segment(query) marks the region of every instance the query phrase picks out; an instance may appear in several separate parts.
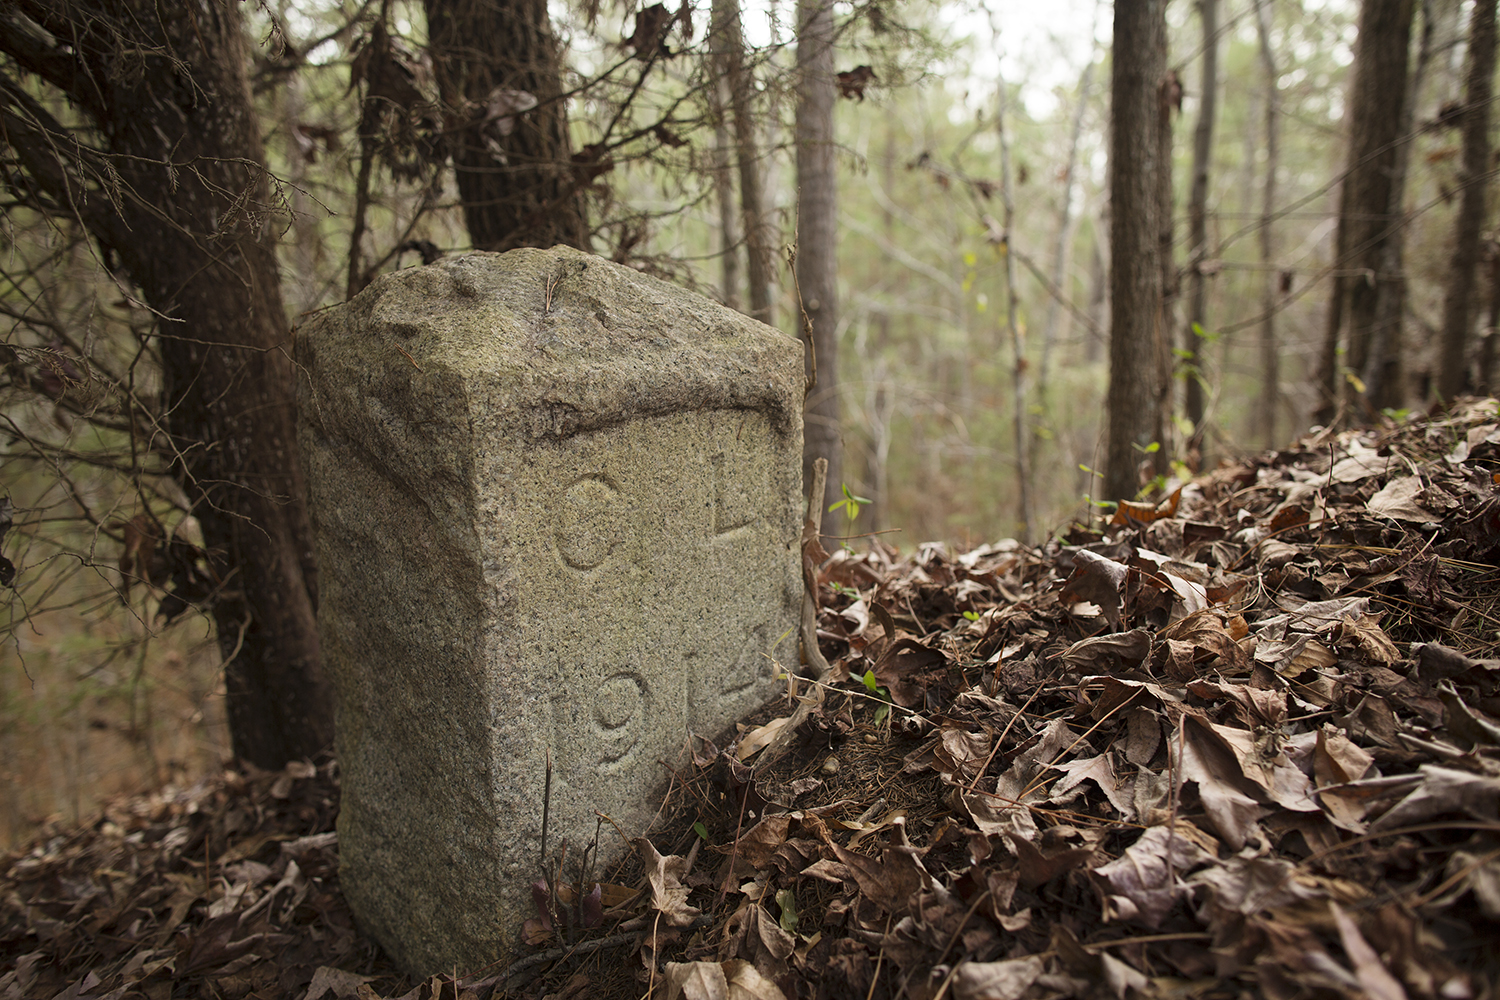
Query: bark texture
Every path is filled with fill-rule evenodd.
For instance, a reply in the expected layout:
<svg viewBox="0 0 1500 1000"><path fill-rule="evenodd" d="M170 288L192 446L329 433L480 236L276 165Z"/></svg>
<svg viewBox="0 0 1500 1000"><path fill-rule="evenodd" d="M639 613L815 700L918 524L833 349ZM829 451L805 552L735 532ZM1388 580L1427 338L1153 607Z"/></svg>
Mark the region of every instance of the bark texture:
<svg viewBox="0 0 1500 1000"><path fill-rule="evenodd" d="M1277 447L1276 431L1280 381L1276 329L1277 283L1281 280L1274 270L1274 220L1280 153L1280 109L1279 74L1270 37L1270 0L1257 0L1255 8L1260 57L1265 77L1264 134L1266 160L1258 238L1262 268L1262 313L1260 325L1260 345L1262 380L1256 423L1263 447Z"/></svg>
<svg viewBox="0 0 1500 1000"><path fill-rule="evenodd" d="M1017 515L1018 537L1024 542L1030 543L1032 528L1031 476L1029 454L1030 434L1027 427L1029 379L1023 334L1018 319L1019 308L1014 255L1007 243L1004 264L1004 276L1007 299L1006 329L1012 357L1014 467L1017 481L1018 499ZM1002 76L999 83L996 125L1001 154L1002 195L1005 233L1015 232L1015 205L1010 138L1005 126L1007 111L1007 85Z"/></svg>
<svg viewBox="0 0 1500 1000"><path fill-rule="evenodd" d="M1161 436L1160 403L1162 396L1158 358L1164 332L1159 173L1161 114L1160 85L1164 76L1166 49L1165 0L1142 0L1115 4L1110 147L1110 377L1107 404L1108 430L1102 496L1106 499L1129 499L1155 474Z"/></svg>
<svg viewBox="0 0 1500 1000"><path fill-rule="evenodd" d="M739 178L741 223L746 249L746 270L749 303L748 314L768 324L775 324L772 293L774 229L765 214L762 173L755 117L753 74L745 65L739 6L735 0L714 0L712 10L716 68L727 86L734 135L735 157Z"/></svg>
<svg viewBox="0 0 1500 1000"><path fill-rule="evenodd" d="M805 0L800 4L797 39L798 95L795 129L798 206L796 276L807 327L803 330L809 377L816 371L816 381L808 396L804 416L804 484L813 483L813 462L821 457L828 461L824 509L840 496L843 479L838 348L836 151L832 121L836 86L833 64L834 22L832 0Z"/></svg>
<svg viewBox="0 0 1500 1000"><path fill-rule="evenodd" d="M1487 217L1487 196L1490 150L1489 125L1496 57L1496 0L1477 0L1472 14L1468 58L1468 75L1461 127L1463 136L1463 190L1456 222L1455 239L1443 315L1441 359L1437 382L1438 395L1449 400L1471 386L1466 357L1477 297L1476 268L1481 250L1481 228Z"/></svg>
<svg viewBox="0 0 1500 1000"><path fill-rule="evenodd" d="M1198 0L1204 48L1201 65L1199 116L1194 134L1191 189L1189 200L1189 271L1188 314L1183 337L1192 367L1185 384L1185 415L1193 427L1193 449L1201 454L1205 415L1204 392L1206 373L1204 350L1207 339L1201 334L1206 326L1206 285L1202 265L1208 255L1207 206L1217 92L1218 0Z"/></svg>
<svg viewBox="0 0 1500 1000"><path fill-rule="evenodd" d="M1398 363L1401 275L1389 269L1399 265L1401 231L1400 196L1409 144L1403 141L1402 120L1409 121L1407 73L1414 0L1366 0L1361 9L1357 46L1348 101L1350 128L1348 166L1340 197L1340 216L1336 242L1337 264L1318 375L1324 402L1317 416L1325 423L1335 418L1344 403L1361 396L1362 408L1385 405L1399 387Z"/></svg>
<svg viewBox="0 0 1500 1000"><path fill-rule="evenodd" d="M479 250L503 251L523 246L547 248L560 243L587 251L590 242L582 195L591 164L573 162L562 92L559 49L550 24L546 0L425 0L434 70L448 125L452 158L471 242Z"/></svg>
<svg viewBox="0 0 1500 1000"><path fill-rule="evenodd" d="M110 259L117 260L160 315L159 347L165 375L165 407L178 472L201 527L222 585L211 608L225 662L229 725L237 757L274 769L332 746L332 694L321 673L315 614L316 587L295 435L294 391L266 171L245 73L247 54L238 4L162 5L124 0L60 4L24 0L0 15L0 48L21 67L61 90L90 125L81 135L57 122L12 78L0 77L0 127L26 178L9 178L19 197L76 214Z"/></svg>

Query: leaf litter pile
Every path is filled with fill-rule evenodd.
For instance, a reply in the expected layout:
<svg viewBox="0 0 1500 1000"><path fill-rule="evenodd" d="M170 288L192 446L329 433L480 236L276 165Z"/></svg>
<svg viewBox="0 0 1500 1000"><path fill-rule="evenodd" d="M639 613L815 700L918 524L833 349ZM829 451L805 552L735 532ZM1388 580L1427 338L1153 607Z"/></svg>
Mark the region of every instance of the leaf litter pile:
<svg viewBox="0 0 1500 1000"><path fill-rule="evenodd" d="M121 1000L134 997L445 998L889 998L1364 997L1475 1000L1500 996L1500 572L1500 425L1491 399L1393 429L1309 436L1292 449L1219 469L1154 507L1124 505L1112 523L1074 530L1035 549L1007 541L955 556L933 544L902 560L884 548L812 558L824 679L788 678L787 694L718 745L699 739L670 779L658 821L613 869L594 875L550 862L515 964L406 981L358 931L337 887L336 765L301 763L275 774L238 772L114 804L89 828L51 831L30 850L5 859L0 906L0 999Z"/></svg>

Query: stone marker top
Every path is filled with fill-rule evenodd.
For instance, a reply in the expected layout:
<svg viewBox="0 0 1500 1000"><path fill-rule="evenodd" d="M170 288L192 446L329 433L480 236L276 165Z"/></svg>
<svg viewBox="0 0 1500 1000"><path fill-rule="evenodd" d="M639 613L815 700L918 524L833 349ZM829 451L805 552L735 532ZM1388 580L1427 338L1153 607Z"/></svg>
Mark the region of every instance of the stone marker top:
<svg viewBox="0 0 1500 1000"><path fill-rule="evenodd" d="M785 357L787 335L700 296L685 296L680 288L563 245L546 250L523 248L500 254L477 252L383 275L350 301L346 330L390 330L402 353L429 375L424 359L539 388L545 405L537 408L533 392L520 392L530 405L506 415L508 428L534 438L564 437L634 418L687 410L752 409L778 414L777 432L785 432L792 417L783 407L786 387L767 380L746 383L745 372L772 367L769 359ZM737 340L736 351L747 362L741 370L726 370L720 340ZM470 312L454 314L454 300L473 300ZM428 358L430 350L440 343L443 361ZM778 374L801 379L801 369ZM494 266L503 255L506 267Z"/></svg>

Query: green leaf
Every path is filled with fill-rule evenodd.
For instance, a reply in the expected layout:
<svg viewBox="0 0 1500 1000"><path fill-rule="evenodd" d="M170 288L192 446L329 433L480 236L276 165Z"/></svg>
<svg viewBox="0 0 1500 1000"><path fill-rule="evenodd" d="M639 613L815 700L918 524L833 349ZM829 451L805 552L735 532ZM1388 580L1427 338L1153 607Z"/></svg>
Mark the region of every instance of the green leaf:
<svg viewBox="0 0 1500 1000"><path fill-rule="evenodd" d="M963 617L970 621L979 621L979 614L973 611L963 611Z"/></svg>
<svg viewBox="0 0 1500 1000"><path fill-rule="evenodd" d="M877 709L874 719L874 725L878 727L883 723L890 713L890 703L882 703Z"/></svg>
<svg viewBox="0 0 1500 1000"><path fill-rule="evenodd" d="M799 920L793 891L789 889L783 889L778 891L775 898L781 912L779 924L782 929L790 934L794 934Z"/></svg>
<svg viewBox="0 0 1500 1000"><path fill-rule="evenodd" d="M709 836L706 827L700 820L694 823L692 828L695 834L699 836L702 841L709 842Z"/></svg>
<svg viewBox="0 0 1500 1000"><path fill-rule="evenodd" d="M864 674L861 679L866 688L872 693L878 694L880 690L877 680L872 670L867 670Z"/></svg>

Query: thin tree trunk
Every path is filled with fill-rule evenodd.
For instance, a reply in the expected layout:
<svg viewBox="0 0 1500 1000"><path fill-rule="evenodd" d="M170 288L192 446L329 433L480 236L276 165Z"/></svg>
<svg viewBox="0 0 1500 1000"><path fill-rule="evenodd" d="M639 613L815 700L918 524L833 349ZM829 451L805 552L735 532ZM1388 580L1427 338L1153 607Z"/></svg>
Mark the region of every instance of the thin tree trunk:
<svg viewBox="0 0 1500 1000"><path fill-rule="evenodd" d="M1388 242L1400 239L1399 201L1393 201L1408 144L1402 141L1402 121L1409 120L1407 67L1414 0L1366 0L1361 9L1358 39L1348 100L1350 128L1348 167L1341 192L1336 265L1344 276L1335 280L1318 372L1324 402L1318 417L1325 423L1338 418L1344 402L1363 393L1368 401L1371 374L1385 380L1383 369L1391 331L1376 329L1391 314L1392 282L1400 279L1386 270L1393 262ZM1343 365L1339 364L1340 343L1346 341ZM1399 214L1391 217L1393 203Z"/></svg>
<svg viewBox="0 0 1500 1000"><path fill-rule="evenodd" d="M1051 422L1050 392L1051 386L1051 360L1057 337L1057 330L1063 309L1058 297L1066 287L1067 264L1076 228L1076 219L1073 210L1078 154L1085 116L1091 97L1096 60L1091 49L1090 58L1081 75L1078 100L1071 121L1069 147L1062 180L1062 198L1057 231L1051 257L1050 282L1055 292L1049 299L1042 339L1036 384L1036 402L1039 409L1039 422L1032 437L1031 450L1033 457L1037 452L1043 427ZM1103 0L1097 0L1094 17L1096 23ZM1091 26L1090 39L1095 35Z"/></svg>
<svg viewBox="0 0 1500 1000"><path fill-rule="evenodd" d="M715 117L713 159L713 177L719 211L719 253L721 265L721 301L731 309L741 310L738 209L735 202L734 187L730 176L731 144L725 120L726 114L725 87L721 79L710 91Z"/></svg>
<svg viewBox="0 0 1500 1000"><path fill-rule="evenodd" d="M1181 294L1181 273L1175 262L1175 234L1174 143L1173 115L1181 112L1182 84L1175 70L1165 70L1158 84L1158 125L1156 133L1159 145L1156 161L1156 177L1159 205L1159 260L1161 272L1161 301L1158 332L1155 345L1157 369L1158 413L1156 419L1158 448L1164 447L1163 435L1174 413L1173 393L1175 388L1173 347L1175 343L1176 311ZM1165 463L1152 463L1161 469Z"/></svg>
<svg viewBox="0 0 1500 1000"><path fill-rule="evenodd" d="M1108 431L1102 494L1107 499L1131 499L1155 472L1160 451L1162 394L1159 359L1164 320L1160 170L1163 106L1160 89L1166 65L1165 0L1140 0L1115 4L1110 145L1110 275L1111 306L1110 379L1107 402Z"/></svg>
<svg viewBox="0 0 1500 1000"><path fill-rule="evenodd" d="M234 754L262 768L278 768L332 746L332 693L322 674L315 616L316 582L295 431L294 386L261 141L245 72L248 57L239 5L59 4L31 0L16 5L59 44L21 30L11 18L0 18L0 47L22 67L58 87L96 126L105 149L99 153L82 144L89 134L64 128L14 82L0 79L0 129L28 182L23 197L41 191L56 204L70 205L93 236L142 289L143 299L163 317L157 334L176 472L193 504L220 584L211 609L225 665L228 717ZM127 54L132 73L116 71Z"/></svg>
<svg viewBox="0 0 1500 1000"><path fill-rule="evenodd" d="M756 131L752 76L744 64L744 46L740 24L740 13L737 0L713 0L712 10L714 43L720 74L727 84L735 138L735 153L740 183L741 227L745 238L749 315L768 324L775 323L772 290L774 230L770 225L764 207L763 181Z"/></svg>
<svg viewBox="0 0 1500 1000"><path fill-rule="evenodd" d="M1185 414L1193 429L1188 454L1197 453L1199 462L1203 462L1204 432L1204 391L1207 367L1204 360L1206 317L1206 285L1202 266L1208 254L1207 205L1217 90L1218 0L1198 0L1204 48L1202 57L1199 116L1194 135L1192 178L1189 206L1189 278L1188 313L1184 336L1190 367L1185 388Z"/></svg>
<svg viewBox="0 0 1500 1000"><path fill-rule="evenodd" d="M811 484L813 462L820 457L828 461L824 507L839 497L843 483L838 348L836 148L834 140L833 111L836 91L833 64L834 22L832 0L800 0L797 41L798 98L795 129L798 198L796 272L801 305L806 320L803 332L808 375L813 384L804 407L804 483Z"/></svg>
<svg viewBox="0 0 1500 1000"><path fill-rule="evenodd" d="M1404 267L1405 207L1405 190L1414 133L1415 106L1422 92L1434 49L1435 0L1421 0L1423 15L1417 65L1405 87L1397 123L1397 141L1390 173L1390 190L1386 216L1388 223L1376 270L1381 277L1376 286L1377 297L1368 353L1363 370L1364 394L1367 411L1402 408L1407 397L1404 363L1403 331L1406 295L1406 279Z"/></svg>
<svg viewBox="0 0 1500 1000"><path fill-rule="evenodd" d="M892 284L888 277L882 282L885 299L874 318L876 336L872 355L870 401L871 467L869 477L872 498L870 531L879 531L891 525L889 477L889 457L892 440L891 423L895 407L890 368L886 358L892 335L892 318L890 304ZM881 235L886 246L894 246L895 230L892 208L896 156L894 130L887 121L880 161L881 213Z"/></svg>
<svg viewBox="0 0 1500 1000"><path fill-rule="evenodd" d="M582 195L588 172L579 173L572 159L566 111L562 96L560 57L550 22L546 0L424 0L434 72L443 101L456 178L471 241L477 249L501 251L523 246L550 247L559 243L587 250L590 242ZM527 111L515 111L532 101L536 104Z"/></svg>
<svg viewBox="0 0 1500 1000"><path fill-rule="evenodd" d="M1484 248L1489 280L1489 302L1486 329L1480 343L1477 364L1477 380L1476 391L1482 394L1494 395L1497 388L1493 375L1495 344L1500 326L1500 245L1491 239Z"/></svg>
<svg viewBox="0 0 1500 1000"><path fill-rule="evenodd" d="M1463 185L1443 317L1441 361L1436 388L1440 396L1450 400L1468 386L1466 357L1476 298L1476 268L1479 257L1482 226L1487 217L1486 199L1490 169L1489 121L1496 56L1496 0L1476 0L1471 21L1468 58L1468 76L1462 122L1463 146Z"/></svg>
<svg viewBox="0 0 1500 1000"><path fill-rule="evenodd" d="M1014 467L1017 482L1019 537L1023 543L1030 541L1032 525L1031 473L1028 451L1030 436L1027 426L1028 403L1027 366L1024 344L1018 322L1018 302L1014 252L1007 242L1004 258L1004 269L1007 298L1007 330L1012 354ZM1015 218L1010 139L1005 124L1007 109L1006 83L1002 75L998 87L998 107L996 121L1001 157L1003 223L1006 234L1014 234Z"/></svg>
<svg viewBox="0 0 1500 1000"><path fill-rule="evenodd" d="M1258 238L1262 268L1262 319L1260 327L1260 345L1262 376L1261 396L1257 412L1258 433L1264 447L1273 449L1278 443L1276 431L1279 392L1279 360L1275 324L1276 291L1279 278L1274 269L1274 233L1273 228L1280 149L1280 110L1279 73L1271 43L1270 0L1256 0L1255 11L1261 60L1265 75L1264 139L1267 157Z"/></svg>

